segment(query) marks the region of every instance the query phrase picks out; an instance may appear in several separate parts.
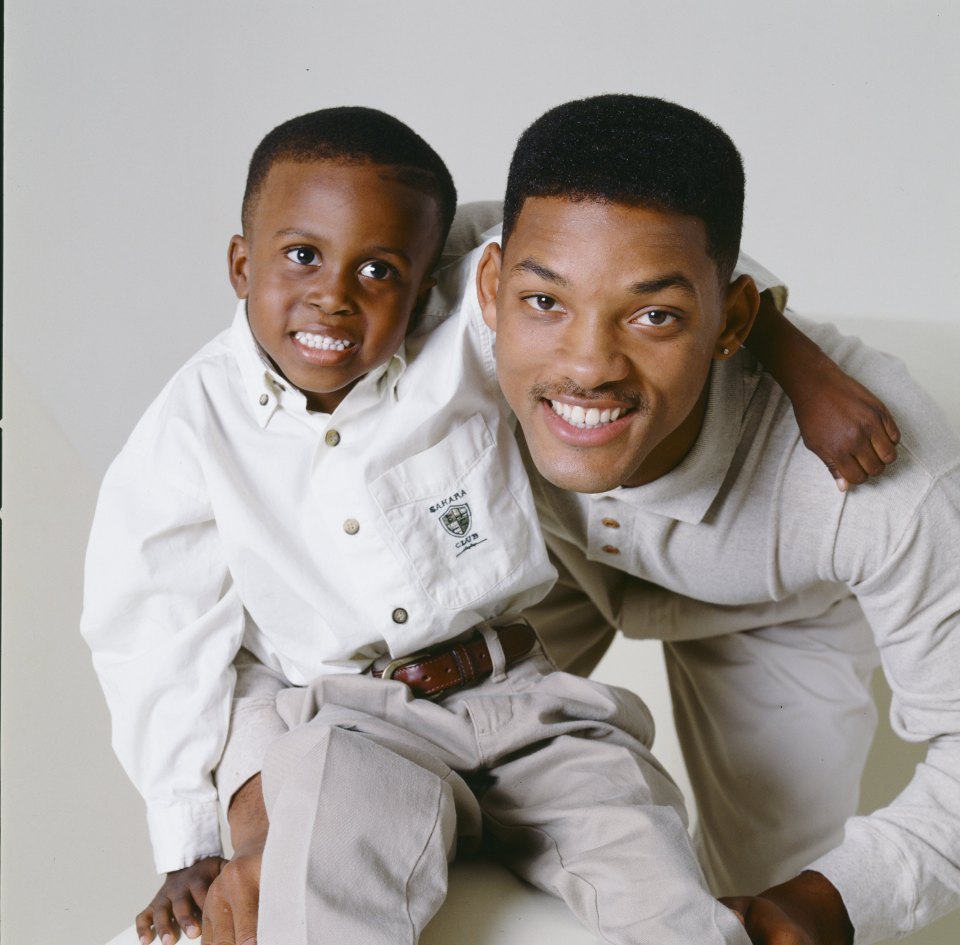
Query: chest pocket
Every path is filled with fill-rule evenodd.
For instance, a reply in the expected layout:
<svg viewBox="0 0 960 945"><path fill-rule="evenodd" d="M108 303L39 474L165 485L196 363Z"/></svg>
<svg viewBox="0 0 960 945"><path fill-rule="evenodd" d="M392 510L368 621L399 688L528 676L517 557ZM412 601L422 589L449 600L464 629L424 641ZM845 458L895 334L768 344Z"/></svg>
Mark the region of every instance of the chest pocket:
<svg viewBox="0 0 960 945"><path fill-rule="evenodd" d="M391 467L372 482L369 488L390 529L428 596L444 608L459 608L478 601L509 581L524 561L530 541L533 507L525 512L509 489L504 464L519 458L502 455L482 415L475 414L456 428L439 443ZM507 448L513 449L512 437Z"/></svg>

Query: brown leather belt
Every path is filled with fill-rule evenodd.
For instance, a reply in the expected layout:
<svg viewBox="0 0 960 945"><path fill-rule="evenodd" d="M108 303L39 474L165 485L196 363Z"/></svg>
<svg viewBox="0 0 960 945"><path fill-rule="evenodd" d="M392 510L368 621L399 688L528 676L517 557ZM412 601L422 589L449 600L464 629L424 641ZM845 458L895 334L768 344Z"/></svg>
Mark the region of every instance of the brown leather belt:
<svg viewBox="0 0 960 945"><path fill-rule="evenodd" d="M371 673L375 678L391 679L403 682L419 697L434 698L442 694L474 685L492 674L493 663L486 641L480 634L468 640L441 645L391 661L381 670L374 668ZM495 629L509 667L530 653L537 641L535 633L528 623L518 623Z"/></svg>

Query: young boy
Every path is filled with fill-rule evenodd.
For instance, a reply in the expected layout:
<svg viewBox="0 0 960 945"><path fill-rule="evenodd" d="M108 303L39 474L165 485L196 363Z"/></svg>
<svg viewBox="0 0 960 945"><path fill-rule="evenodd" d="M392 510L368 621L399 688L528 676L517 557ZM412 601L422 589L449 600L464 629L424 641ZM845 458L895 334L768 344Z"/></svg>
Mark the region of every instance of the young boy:
<svg viewBox="0 0 960 945"><path fill-rule="evenodd" d="M291 732L277 743L264 770L271 824L262 908L261 943L305 941L314 920L336 941L414 941L443 899L446 863L455 844L478 836L481 817L508 863L528 880L560 893L587 924L621 929L611 941L657 940L746 942L736 920L707 894L687 839L679 793L648 752L653 729L643 703L630 694L552 671L518 611L540 599L553 581L504 401L491 380L492 341L477 312L404 343L411 321L434 283L431 273L453 216L456 194L446 168L430 147L396 119L368 109L332 109L296 118L272 131L253 154L243 206L243 233L229 244L230 277L240 301L233 326L187 363L147 412L105 479L89 548L83 628L114 717L114 747L146 800L157 868L170 873L220 856L216 796L211 775L225 743L234 678L232 662L242 645L291 684L280 705ZM449 303L463 294L470 261L447 272L438 296ZM322 782L322 805L310 815L303 803ZM554 772L562 765L573 772L558 791ZM603 857L589 853L604 836Z"/></svg>

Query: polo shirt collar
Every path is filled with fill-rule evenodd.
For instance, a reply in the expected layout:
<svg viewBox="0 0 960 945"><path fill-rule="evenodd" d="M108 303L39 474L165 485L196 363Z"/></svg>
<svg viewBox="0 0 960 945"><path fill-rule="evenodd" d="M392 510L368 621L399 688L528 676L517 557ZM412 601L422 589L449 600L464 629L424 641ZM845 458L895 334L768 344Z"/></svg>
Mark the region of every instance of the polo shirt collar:
<svg viewBox="0 0 960 945"><path fill-rule="evenodd" d="M690 451L678 466L665 475L647 484L636 487L621 487L595 497L613 497L651 513L692 524L700 523L719 494L738 447L745 406L757 384L759 374L750 367L756 364L748 353L741 350L732 359L712 364L706 411L700 434Z"/></svg>

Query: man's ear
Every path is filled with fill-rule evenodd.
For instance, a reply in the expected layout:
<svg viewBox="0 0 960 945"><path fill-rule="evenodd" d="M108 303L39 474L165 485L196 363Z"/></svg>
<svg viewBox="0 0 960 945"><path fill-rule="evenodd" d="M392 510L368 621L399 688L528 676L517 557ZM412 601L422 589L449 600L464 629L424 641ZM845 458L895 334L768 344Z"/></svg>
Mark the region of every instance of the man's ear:
<svg viewBox="0 0 960 945"><path fill-rule="evenodd" d="M228 260L229 278L238 299L246 299L249 294L249 282L248 275L249 253L247 241L242 235L235 235L231 238L228 250Z"/></svg>
<svg viewBox="0 0 960 945"><path fill-rule="evenodd" d="M760 302L759 292L752 278L747 275L742 275L727 287L724 307L725 325L716 343L714 358L720 360L730 356L744 344L756 318Z"/></svg>
<svg viewBox="0 0 960 945"><path fill-rule="evenodd" d="M496 243L489 243L485 249L478 266L476 282L476 290L484 321L491 330L496 331L497 323L497 315L496 300L499 287L502 253L500 245Z"/></svg>

